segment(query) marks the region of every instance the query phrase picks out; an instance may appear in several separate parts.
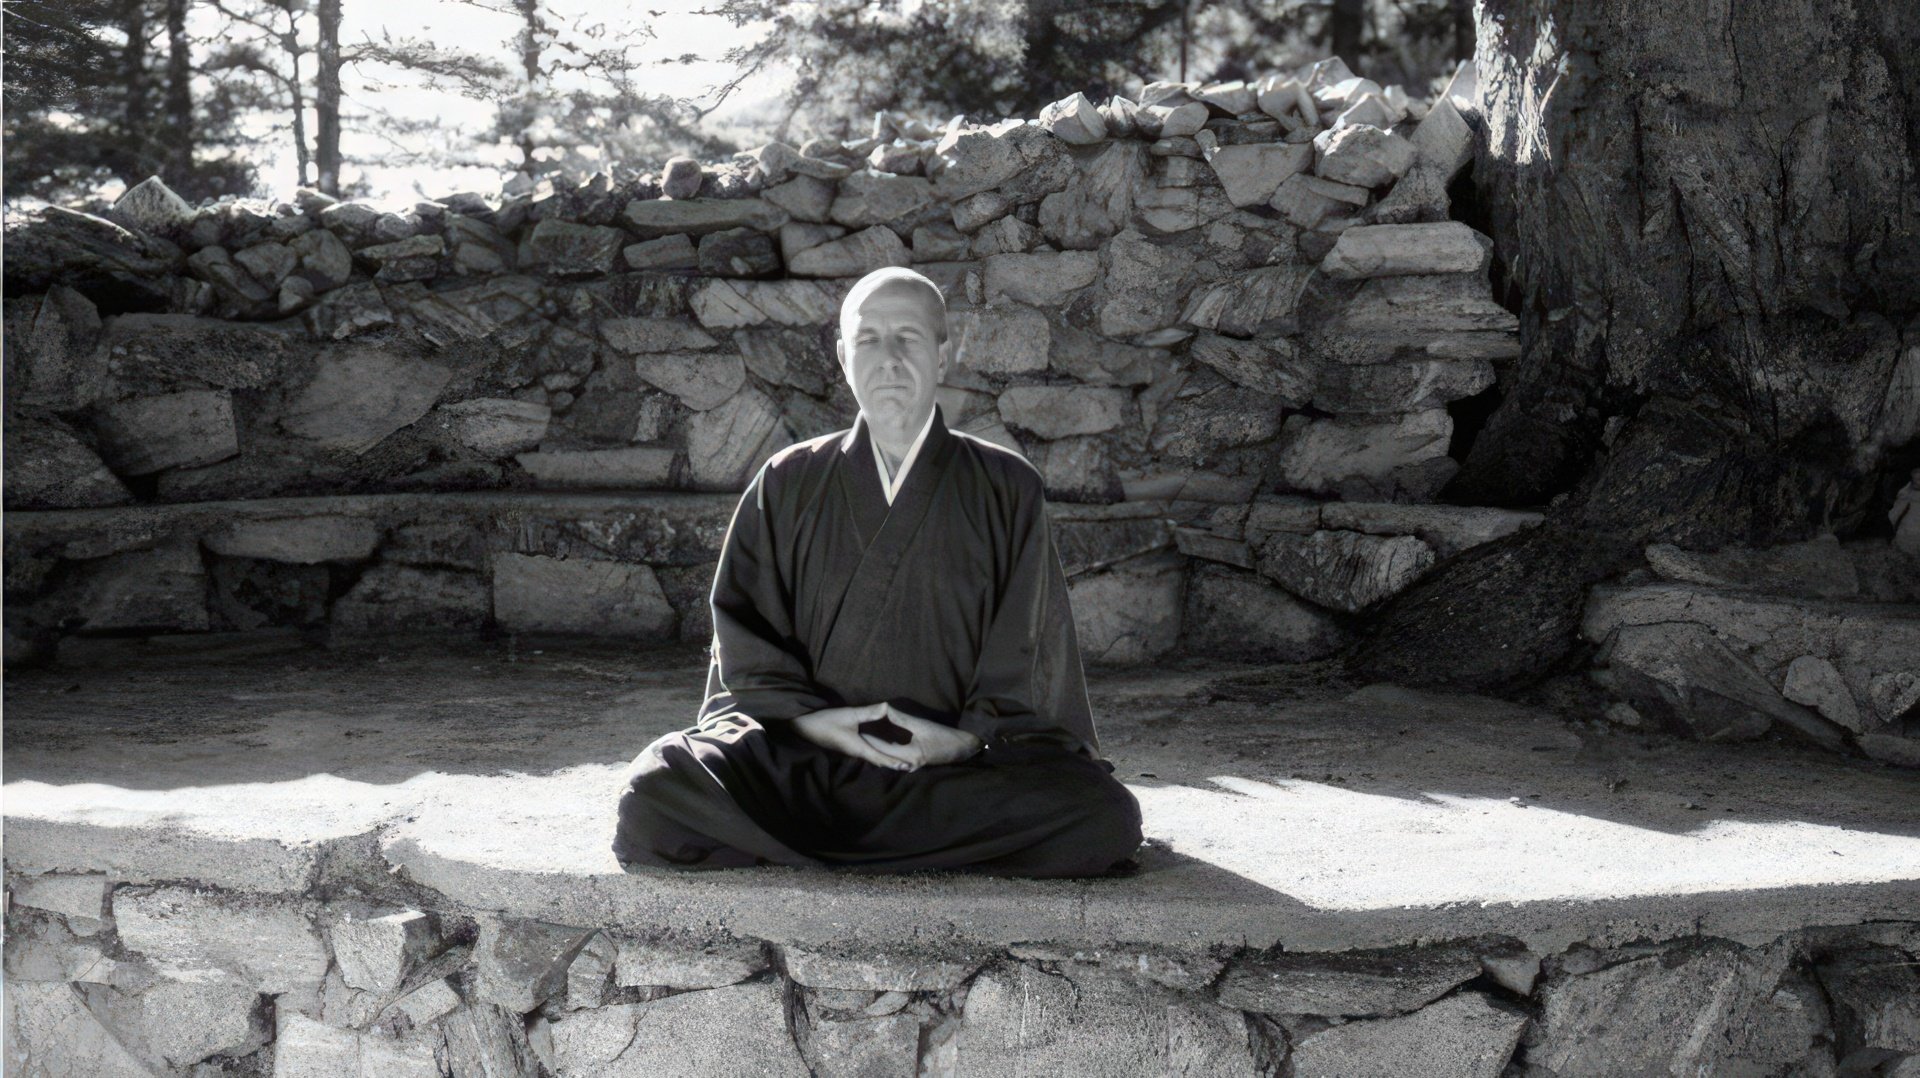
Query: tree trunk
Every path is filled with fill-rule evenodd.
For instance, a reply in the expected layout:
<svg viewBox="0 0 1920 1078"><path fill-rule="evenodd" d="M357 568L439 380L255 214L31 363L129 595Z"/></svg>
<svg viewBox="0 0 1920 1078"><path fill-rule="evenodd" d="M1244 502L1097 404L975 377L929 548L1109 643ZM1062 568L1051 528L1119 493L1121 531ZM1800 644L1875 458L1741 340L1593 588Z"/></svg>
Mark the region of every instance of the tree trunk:
<svg viewBox="0 0 1920 1078"><path fill-rule="evenodd" d="M308 186L310 182L310 145L307 139L305 116L305 98L300 67L300 59L303 51L298 42L297 29L297 15L291 6L288 10L288 29L281 39L282 45L289 58L289 76L286 83L291 101L292 134L295 147L298 176L297 181L300 186Z"/></svg>
<svg viewBox="0 0 1920 1078"><path fill-rule="evenodd" d="M524 23L519 39L526 97L529 108L517 140L522 156L521 169L529 176L536 176L535 151L531 130L536 117L532 111L537 108L542 80L542 38L545 28L540 11L540 0L514 0L516 8L521 15Z"/></svg>
<svg viewBox="0 0 1920 1078"><path fill-rule="evenodd" d="M1920 7L1891 0L1646 3L1642 0L1480 0L1478 58L1484 115L1474 181L1508 303L1520 313L1523 354L1446 496L1470 504L1554 505L1548 524L1454 559L1388 606L1358 660L1363 671L1421 682L1500 688L1550 673L1573 649L1584 586L1628 568L1651 541L1702 549L1790 540L1829 530L1850 536L1885 513L1891 462L1911 456L1915 432L1887 405L1896 358L1920 339L1920 183L1916 179L1920 97L1912 43L1920 39Z"/></svg>
<svg viewBox="0 0 1920 1078"><path fill-rule="evenodd" d="M116 165L116 170L131 186L155 172L152 148L152 116L151 83L147 71L147 15L145 0L127 0L122 9L122 26L127 38L120 57L121 75L125 88L121 118L128 158Z"/></svg>
<svg viewBox="0 0 1920 1078"><path fill-rule="evenodd" d="M318 187L325 194L339 196L341 162L340 139L341 63L339 45L341 0L319 0L316 10L318 27L315 99L316 122L315 159Z"/></svg>
<svg viewBox="0 0 1920 1078"><path fill-rule="evenodd" d="M1331 54L1345 61L1353 72L1360 73L1364 66L1361 54L1361 43L1366 12L1366 0L1333 0L1326 28Z"/></svg>
<svg viewBox="0 0 1920 1078"><path fill-rule="evenodd" d="M178 185L187 182L193 171L194 126L193 117L191 46L186 29L188 0L167 0L168 62L166 96L167 177Z"/></svg>

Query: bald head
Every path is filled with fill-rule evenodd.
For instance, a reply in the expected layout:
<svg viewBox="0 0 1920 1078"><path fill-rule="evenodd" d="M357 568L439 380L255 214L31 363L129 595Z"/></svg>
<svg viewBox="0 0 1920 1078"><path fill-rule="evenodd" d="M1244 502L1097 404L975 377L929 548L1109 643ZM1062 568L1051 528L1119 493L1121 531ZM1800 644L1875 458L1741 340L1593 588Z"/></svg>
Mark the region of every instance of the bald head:
<svg viewBox="0 0 1920 1078"><path fill-rule="evenodd" d="M887 266L869 273L858 280L843 301L839 317L840 331L843 338L850 338L855 315L868 298L880 292L916 295L924 305L937 343L947 339L946 312L944 296L936 284L923 274L905 267Z"/></svg>

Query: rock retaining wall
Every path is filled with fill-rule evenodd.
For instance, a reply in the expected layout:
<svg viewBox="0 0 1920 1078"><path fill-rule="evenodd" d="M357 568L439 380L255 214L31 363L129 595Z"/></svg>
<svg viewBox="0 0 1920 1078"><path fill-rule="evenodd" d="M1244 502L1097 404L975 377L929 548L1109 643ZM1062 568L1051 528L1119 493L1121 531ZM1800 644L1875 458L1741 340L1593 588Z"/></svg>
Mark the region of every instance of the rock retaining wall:
<svg viewBox="0 0 1920 1078"><path fill-rule="evenodd" d="M69 543L50 555L8 522L8 653L29 658L63 633L206 629L271 624L538 626L564 614L501 603L503 590L578 595L629 584L639 606L679 603L700 560L627 556L594 539L560 546L503 524L470 541L445 531L465 510L414 499L418 519L351 520L328 498L409 492L734 491L780 446L847 425L855 409L832 358L838 302L854 278L882 264L915 265L948 294L957 356L940 400L950 425L1021 450L1044 474L1065 534L1094 551L1075 585L1095 660L1151 659L1187 635L1298 659L1323 656L1346 637L1352 617L1405 585L1472 534L1495 534L1531 517L1410 515L1393 506L1430 501L1457 467L1452 403L1489 391L1518 348L1515 318L1490 297L1487 240L1448 216L1447 184L1470 156L1471 71L1430 103L1371 83L1331 61L1253 84L1149 85L1139 101L1066 99L1033 120L945 126L882 114L870 139L770 145L713 166L677 158L656 174L565 189L520 180L498 197L461 193L394 214L304 191L291 203L188 206L154 180L132 189L101 217L54 209L8 217L6 505L12 510L129 512L148 505L316 498L272 520L213 521L124 545ZM608 609L600 620L568 613L565 627L659 639L681 633L664 614ZM549 518L574 504L551 494Z"/></svg>
<svg viewBox="0 0 1920 1078"><path fill-rule="evenodd" d="M1323 953L1035 942L988 950L938 942L821 948L734 937L717 927L701 935L664 935L641 927L558 924L346 894L317 899L232 892L185 884L131 885L98 875L10 876L5 960L8 1073L97 1075L470 1076L717 1074L923 1075L1072 1074L1555 1076L1643 1073L1912 1073L1920 1063L1920 923L1804 929L1758 945L1705 937L1576 946L1542 955L1507 937L1448 940L1417 947Z"/></svg>

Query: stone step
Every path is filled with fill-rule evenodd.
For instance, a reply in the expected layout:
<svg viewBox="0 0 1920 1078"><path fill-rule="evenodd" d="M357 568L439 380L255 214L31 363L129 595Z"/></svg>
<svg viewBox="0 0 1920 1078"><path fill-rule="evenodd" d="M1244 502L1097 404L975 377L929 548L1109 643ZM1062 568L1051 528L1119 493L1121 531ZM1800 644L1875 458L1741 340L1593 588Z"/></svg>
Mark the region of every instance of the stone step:
<svg viewBox="0 0 1920 1078"><path fill-rule="evenodd" d="M1270 674L1263 666L1191 665L1093 678L1107 753L1142 804L1150 840L1131 876L1077 881L768 870L621 873L608 850L615 796L631 753L689 720L700 696L700 658L609 646L540 651L423 643L358 658L308 647L197 663L189 654L124 640L85 670L10 675L6 812L9 1053L58 1073L148 1073L263 1048L289 1073L435 1074L435 1045L460 1058L547 1058L561 1073L800 1072L822 1060L869 1060L871 1073L913 1073L922 1050L964 1072L1251 1074L1291 1053L1293 1073L1347 1074L1502 1073L1520 1038L1564 1073L1740 1070L1833 1072L1835 1056L1871 1047L1898 1053L1919 1017L1912 963L1920 954L1920 819L1905 778L1859 760L1814 759L1771 745L1648 745L1490 698L1372 686L1353 693L1314 685L1280 708L1235 703L1209 687Z"/></svg>
<svg viewBox="0 0 1920 1078"><path fill-rule="evenodd" d="M1589 596L1581 631L1584 638L1601 646L1602 680L1629 708L1617 717L1672 725L1701 738L1757 737L1776 721L1816 741L1836 747L1850 740L1872 756L1913 767L1920 764L1920 604L1819 599L1678 582L1598 587Z"/></svg>
<svg viewBox="0 0 1920 1078"><path fill-rule="evenodd" d="M27 661L72 634L249 632L277 626L322 629L337 643L399 631L440 630L594 634L650 643L706 643L712 630L705 598L736 499L734 495L644 491L562 491L346 495L13 512L5 518L9 661ZM1161 498L1108 504L1051 503L1056 551L1067 574L1083 656L1088 662L1125 664L1151 660L1182 646L1214 646L1227 626L1230 649L1295 661L1329 656L1349 639L1328 610L1354 611L1410 584L1431 561L1538 521L1538 514L1466 507L1263 500L1249 508ZM1288 560L1272 548L1298 530L1357 547L1347 555ZM1187 556L1233 564L1189 589ZM1419 557L1383 569L1363 554L1412 547ZM1257 578L1251 552L1262 551Z"/></svg>

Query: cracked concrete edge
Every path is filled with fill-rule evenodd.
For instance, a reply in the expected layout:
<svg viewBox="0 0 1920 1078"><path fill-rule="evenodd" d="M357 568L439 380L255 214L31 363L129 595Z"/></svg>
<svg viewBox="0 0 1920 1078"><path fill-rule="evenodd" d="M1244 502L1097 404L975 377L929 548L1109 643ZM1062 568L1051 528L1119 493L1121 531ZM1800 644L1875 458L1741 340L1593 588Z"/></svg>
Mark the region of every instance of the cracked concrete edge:
<svg viewBox="0 0 1920 1078"><path fill-rule="evenodd" d="M1075 881L1007 879L930 874L878 877L772 869L683 874L666 871L629 874L612 870L590 874L509 870L440 855L396 832L401 821L305 844L256 839L232 840L161 826L126 827L7 817L5 862L11 874L104 873L117 883L185 882L228 890L305 899L348 891L370 894L406 889L426 908L615 929L645 925L647 932L724 933L779 945L914 948L964 946L993 949L1039 940L1086 946L1141 945L1184 951L1263 949L1322 951L1393 947L1494 935L1517 938L1538 954L1558 953L1577 943L1599 946L1710 935L1753 946L1797 930L1910 919L1920 904L1920 880L1570 901L1470 904L1346 911L1317 909L1275 892L1224 895L1180 887L1178 878Z"/></svg>

